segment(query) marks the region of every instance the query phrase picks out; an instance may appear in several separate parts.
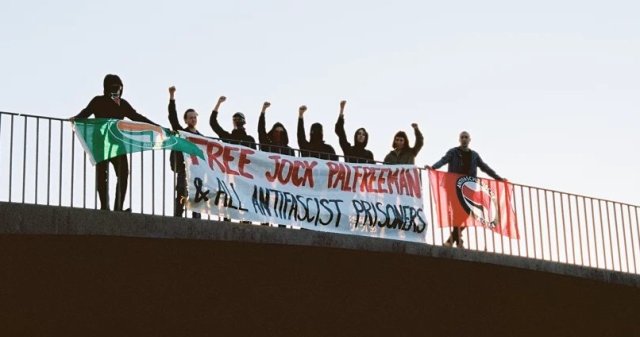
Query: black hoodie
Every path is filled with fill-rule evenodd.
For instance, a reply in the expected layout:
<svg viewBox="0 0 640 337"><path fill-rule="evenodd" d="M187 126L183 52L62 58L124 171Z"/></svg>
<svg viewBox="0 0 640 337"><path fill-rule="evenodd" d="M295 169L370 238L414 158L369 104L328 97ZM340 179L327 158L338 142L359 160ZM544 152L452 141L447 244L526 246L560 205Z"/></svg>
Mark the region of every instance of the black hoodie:
<svg viewBox="0 0 640 337"><path fill-rule="evenodd" d="M120 98L120 104L118 105L110 96L110 88L115 85L123 86L121 79L116 75L109 74L105 76L103 83L103 95L94 97L84 109L77 115L73 118L88 118L93 114L97 118L103 118L120 119L128 118L134 121L143 122L155 125L158 125L137 112L126 100ZM123 95L121 91L119 95Z"/></svg>
<svg viewBox="0 0 640 337"><path fill-rule="evenodd" d="M321 123L316 123L312 124L310 134L310 142L307 143L304 126L304 118L298 118L298 127L297 134L298 142L301 152L301 157L313 157L326 160L338 161L338 157L335 153L335 151L331 145L325 143L323 139L323 129Z"/></svg>
<svg viewBox="0 0 640 337"><path fill-rule="evenodd" d="M187 128L182 127L179 122L177 115L175 100L170 100L168 107L168 111L169 113L168 117L173 130L176 131L183 131L203 136L199 131L192 132ZM179 173L184 173L185 171L184 157L182 152L174 150L170 151L170 166L173 171Z"/></svg>
<svg viewBox="0 0 640 337"><path fill-rule="evenodd" d="M374 157L371 151L367 150L366 148L368 141L368 134L364 128L357 129L354 135L354 144L353 146L348 142L344 128L344 117L340 115L335 125L335 134L339 137L339 141L345 157L345 162L350 163L366 163L375 164ZM364 143L357 143L357 131L363 130L365 134L365 139Z"/></svg>
<svg viewBox="0 0 640 337"><path fill-rule="evenodd" d="M278 153L291 156L295 156L295 152L288 144L289 142L288 133L284 125L278 122L273 125L271 129L267 134L266 127L265 114L261 113L259 118L258 127L258 132L260 145L260 149L263 151L273 153ZM277 127L280 127L284 130L281 136L280 142L275 142L273 136L274 131Z"/></svg>
<svg viewBox="0 0 640 337"><path fill-rule="evenodd" d="M210 125L215 133L216 133L221 140L227 143L241 145L256 149L256 143L254 138L246 133L245 127L234 128L231 133L224 130L220 125L217 120L218 111L213 110L210 119Z"/></svg>

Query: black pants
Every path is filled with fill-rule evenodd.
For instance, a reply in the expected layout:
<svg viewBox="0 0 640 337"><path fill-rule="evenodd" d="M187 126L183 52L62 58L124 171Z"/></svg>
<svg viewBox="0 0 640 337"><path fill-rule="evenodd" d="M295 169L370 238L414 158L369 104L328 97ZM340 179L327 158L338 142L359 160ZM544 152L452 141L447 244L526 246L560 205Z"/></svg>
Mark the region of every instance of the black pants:
<svg viewBox="0 0 640 337"><path fill-rule="evenodd" d="M101 205L102 210L110 210L109 199L109 162L113 165L117 177L116 194L114 205L114 210L118 211L122 211L125 197L126 196L129 173L129 167L127 157L125 154L96 164L96 185Z"/></svg>
<svg viewBox="0 0 640 337"><path fill-rule="evenodd" d="M184 210L184 203L188 197L186 174L185 170L180 170L177 172L176 185L176 197L174 205L174 217L182 217ZM196 212L192 212L192 217L199 219L201 218L201 214Z"/></svg>

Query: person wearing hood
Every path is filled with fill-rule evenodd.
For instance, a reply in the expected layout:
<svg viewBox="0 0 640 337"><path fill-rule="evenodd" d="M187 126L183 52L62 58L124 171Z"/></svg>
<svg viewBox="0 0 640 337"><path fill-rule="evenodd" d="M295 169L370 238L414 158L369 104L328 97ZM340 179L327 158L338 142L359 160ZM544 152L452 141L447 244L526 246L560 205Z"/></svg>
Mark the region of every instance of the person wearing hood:
<svg viewBox="0 0 640 337"><path fill-rule="evenodd" d="M270 102L264 102L260 115L258 125L258 131L260 147L260 150L272 153L277 153L292 156L296 156L294 151L289 145L288 147L289 140L287 131L283 124L276 122L268 133L266 131L266 119L265 117L266 111L270 106Z"/></svg>
<svg viewBox="0 0 640 337"><path fill-rule="evenodd" d="M353 146L348 142L344 128L344 110L346 103L344 100L340 102L340 113L337 121L335 125L335 133L339 138L339 142L345 158L345 162L350 163L366 163L375 164L374 157L371 151L367 150L366 148L368 141L368 134L365 128L361 128L357 129L354 135L354 144Z"/></svg>
<svg viewBox="0 0 640 337"><path fill-rule="evenodd" d="M304 124L304 114L307 109L304 105L299 108L299 113L297 133L298 143L301 153L301 157L313 157L326 160L338 161L338 157L335 153L335 151L331 145L325 143L323 138L323 126L319 123L312 124L310 132L310 141L308 142L306 138Z"/></svg>
<svg viewBox="0 0 640 337"><path fill-rule="evenodd" d="M87 118L93 115L97 118L124 119L125 117L135 121L158 125L140 114L122 97L123 91L123 83L119 76L112 74L107 74L103 81L103 95L94 97L85 108L78 114L70 119L71 121L82 118ZM127 189L129 170L128 160L126 155L121 155L101 162L96 164L96 185L101 205L102 210L110 210L108 191L109 162L113 165L117 179L116 195L114 204L114 210L122 212Z"/></svg>
<svg viewBox="0 0 640 337"><path fill-rule="evenodd" d="M234 128L231 133L228 132L221 127L217 120L218 112L221 104L226 101L226 96L220 96L212 112L210 119L210 125L215 133L216 133L221 140L227 143L241 145L256 149L256 144L255 140L252 136L248 135L244 126L246 124L246 120L244 114L240 112L236 112L232 117L233 124Z"/></svg>
<svg viewBox="0 0 640 337"><path fill-rule="evenodd" d="M174 205L174 217L182 217L184 210L184 201L188 196L187 191L186 168L185 166L183 152L172 150L170 154L170 166L173 172L177 173L176 184L176 197ZM196 128L198 117L197 112L193 109L187 109L184 114L183 119L187 126L183 128L178 120L175 99L175 94L176 88L173 86L169 88L170 98L168 109L168 117L173 130L176 131L182 131L203 136ZM192 212L192 217L199 219L201 218L201 214L196 212Z"/></svg>
<svg viewBox="0 0 640 337"><path fill-rule="evenodd" d="M414 146L410 148L407 134L403 131L397 132L392 143L393 150L385 157L384 162L386 164L390 164L394 165L399 164L415 164L415 158L423 146L424 144L424 138L416 123L412 123L412 127L414 130L416 140Z"/></svg>

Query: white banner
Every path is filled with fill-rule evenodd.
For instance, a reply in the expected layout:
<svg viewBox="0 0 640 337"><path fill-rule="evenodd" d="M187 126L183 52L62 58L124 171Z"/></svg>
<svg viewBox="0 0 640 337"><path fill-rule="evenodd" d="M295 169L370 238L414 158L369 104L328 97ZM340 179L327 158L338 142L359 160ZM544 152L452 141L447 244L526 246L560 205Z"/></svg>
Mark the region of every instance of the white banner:
<svg viewBox="0 0 640 337"><path fill-rule="evenodd" d="M184 154L187 171L188 198L187 207L193 211L239 220L297 226L312 230L421 242L426 242L427 222L424 210L423 193L419 169L412 165L395 165L351 164L305 157L301 158L260 151L182 132L182 136L199 146L205 154L206 160Z"/></svg>

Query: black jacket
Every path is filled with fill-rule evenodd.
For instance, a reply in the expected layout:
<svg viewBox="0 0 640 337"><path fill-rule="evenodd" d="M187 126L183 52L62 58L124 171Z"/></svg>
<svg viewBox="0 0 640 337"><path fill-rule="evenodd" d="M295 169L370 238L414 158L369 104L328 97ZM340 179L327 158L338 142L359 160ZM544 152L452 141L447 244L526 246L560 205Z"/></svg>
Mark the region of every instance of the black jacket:
<svg viewBox="0 0 640 337"><path fill-rule="evenodd" d="M470 167L464 167L462 156L462 149L459 147L454 147L448 151L439 161L432 165L432 169L438 169L444 165L448 165L448 172L472 176L476 177L478 168L479 168L493 178L497 180L502 180L502 178L490 167L485 163L477 152L469 149L471 152L471 160Z"/></svg>
<svg viewBox="0 0 640 337"><path fill-rule="evenodd" d="M346 163L368 163L375 164L373 153L365 148L368 142L368 133L362 128L364 130L366 137L364 143L357 143L357 132L362 129L358 129L354 135L354 147L348 142L344 128L344 119L342 115L340 115L335 125L335 132L339 139L340 147L342 148Z"/></svg>
<svg viewBox="0 0 640 337"><path fill-rule="evenodd" d="M188 132L194 134L203 135L198 131L193 132L186 128L183 128L180 124L177 115L175 100L170 100L168 107L169 116L168 117L173 131L183 131ZM170 166L173 171L179 173L185 172L184 156L182 152L172 150L170 153Z"/></svg>
<svg viewBox="0 0 640 337"><path fill-rule="evenodd" d="M89 103L85 109L84 109L77 115L73 118L87 118L93 115L97 118L124 119L125 117L134 121L143 122L155 125L158 125L137 112L125 99L120 98L120 105L116 104L110 97L104 95L94 97Z"/></svg>
<svg viewBox="0 0 640 337"><path fill-rule="evenodd" d="M298 143L301 151L301 157L313 157L326 160L338 161L338 157L335 153L335 151L332 146L324 142L323 137L322 126L318 123L313 123L311 130L311 138L309 142L306 139L304 124L304 119L299 117L297 132Z"/></svg>
<svg viewBox="0 0 640 337"><path fill-rule="evenodd" d="M258 132L260 145L260 149L263 151L273 153L278 153L291 156L295 156L295 152L288 144L289 142L288 133L285 127L280 123L275 123L271 129L267 134L266 127L265 114L261 113L259 118L258 127ZM274 131L277 127L280 127L284 130L279 143L276 143L273 139L273 135Z"/></svg>
<svg viewBox="0 0 640 337"><path fill-rule="evenodd" d="M210 125L215 133L216 133L221 140L227 143L241 145L256 149L256 143L254 138L246 133L246 130L243 128L236 128L230 133L224 130L220 125L217 120L218 111L213 110L210 119Z"/></svg>

